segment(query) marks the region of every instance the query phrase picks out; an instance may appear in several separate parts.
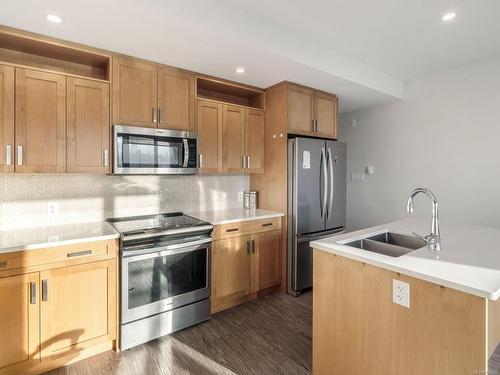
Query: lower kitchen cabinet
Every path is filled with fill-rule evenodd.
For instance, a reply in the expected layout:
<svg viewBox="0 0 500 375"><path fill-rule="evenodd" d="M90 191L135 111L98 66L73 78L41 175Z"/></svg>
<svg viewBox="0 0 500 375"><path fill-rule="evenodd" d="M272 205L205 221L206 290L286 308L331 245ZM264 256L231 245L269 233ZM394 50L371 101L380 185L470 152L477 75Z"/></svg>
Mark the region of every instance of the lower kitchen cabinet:
<svg viewBox="0 0 500 375"><path fill-rule="evenodd" d="M212 304L212 313L229 308L257 297L257 293L268 288L279 285L280 281L280 273L279 260L281 244L281 229L277 230L249 233L242 230L247 235L238 235L214 240L212 248L212 264L211 268L212 282L211 292ZM216 228L216 235L221 232ZM259 228L255 225L249 224L254 228Z"/></svg>
<svg viewBox="0 0 500 375"><path fill-rule="evenodd" d="M116 265L114 260L110 260L48 270L41 272L41 347L42 361L50 361L69 354L74 353L97 343L113 339L116 331L116 295L113 288L107 287L116 281Z"/></svg>
<svg viewBox="0 0 500 375"><path fill-rule="evenodd" d="M116 346L117 332L117 304L116 241L97 242L4 254L0 254L0 262L3 266L0 276L0 374L39 374L89 356L111 349ZM60 262L63 252L66 259ZM22 273L31 269L35 272ZM17 269L21 261L23 266Z"/></svg>

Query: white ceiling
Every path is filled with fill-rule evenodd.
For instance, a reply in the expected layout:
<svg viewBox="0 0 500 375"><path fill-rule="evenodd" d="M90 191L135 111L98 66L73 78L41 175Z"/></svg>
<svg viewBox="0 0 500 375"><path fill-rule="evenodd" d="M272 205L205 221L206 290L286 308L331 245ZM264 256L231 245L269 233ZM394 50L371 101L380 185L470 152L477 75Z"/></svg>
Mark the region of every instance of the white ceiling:
<svg viewBox="0 0 500 375"><path fill-rule="evenodd" d="M500 15L500 0L439 1L435 0L306 0L93 0L79 1L57 0L16 0L3 2L0 14L0 24L15 27L193 70L262 87L267 87L283 80L294 81L338 94L343 112L404 98L404 81L417 75L500 53L500 23L494 20L494 15ZM51 11L66 19L62 25L49 24L43 16ZM445 25L439 19L450 8L459 14L453 23ZM241 76L234 72L235 66L244 66L248 72Z"/></svg>

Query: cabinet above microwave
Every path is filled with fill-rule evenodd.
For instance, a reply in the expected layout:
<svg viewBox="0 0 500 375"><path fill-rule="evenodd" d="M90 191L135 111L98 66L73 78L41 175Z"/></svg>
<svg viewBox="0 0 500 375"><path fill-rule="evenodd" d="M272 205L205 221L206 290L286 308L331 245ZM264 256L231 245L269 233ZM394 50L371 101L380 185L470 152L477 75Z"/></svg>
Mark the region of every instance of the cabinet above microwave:
<svg viewBox="0 0 500 375"><path fill-rule="evenodd" d="M158 174L196 174L198 170L197 159L197 134L193 132L127 126L113 125L113 148L114 152L113 165L113 174L121 175Z"/></svg>

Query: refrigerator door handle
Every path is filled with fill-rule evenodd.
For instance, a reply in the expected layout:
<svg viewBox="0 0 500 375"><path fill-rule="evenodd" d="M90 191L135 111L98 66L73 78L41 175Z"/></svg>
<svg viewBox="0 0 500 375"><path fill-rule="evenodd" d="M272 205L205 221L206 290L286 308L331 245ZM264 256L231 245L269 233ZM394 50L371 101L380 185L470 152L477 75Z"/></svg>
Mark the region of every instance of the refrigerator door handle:
<svg viewBox="0 0 500 375"><path fill-rule="evenodd" d="M321 158L323 170L323 184L324 182L323 191L323 198L321 214L321 219L323 219L325 215L327 207L328 189L327 169L325 148L321 148ZM321 185L321 180L320 183Z"/></svg>
<svg viewBox="0 0 500 375"><path fill-rule="evenodd" d="M333 203L334 191L334 176L333 165L334 161L332 155L331 148L328 148L328 163L330 175L330 182L329 180L330 186L330 192L328 209L327 214L327 220L330 217Z"/></svg>

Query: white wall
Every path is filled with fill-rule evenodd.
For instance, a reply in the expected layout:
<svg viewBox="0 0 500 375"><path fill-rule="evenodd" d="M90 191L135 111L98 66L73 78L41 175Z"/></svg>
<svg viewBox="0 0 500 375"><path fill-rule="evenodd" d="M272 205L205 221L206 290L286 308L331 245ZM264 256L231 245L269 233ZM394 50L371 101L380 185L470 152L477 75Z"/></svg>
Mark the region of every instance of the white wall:
<svg viewBox="0 0 500 375"><path fill-rule="evenodd" d="M404 209L407 197L412 189L419 186L430 187L438 196L441 218L487 226L500 227L500 57L424 77L408 83L405 101L345 114L341 118L341 139L348 144L348 180L352 172L363 172L366 165L374 165L375 175L366 175L365 182L348 182L348 229L356 229L399 219L406 215ZM431 210L430 203L423 198L417 198L415 211L420 215L430 215ZM353 118L358 124L352 127Z"/></svg>

